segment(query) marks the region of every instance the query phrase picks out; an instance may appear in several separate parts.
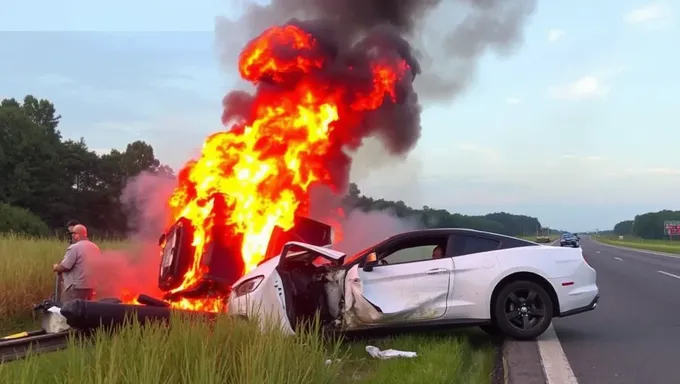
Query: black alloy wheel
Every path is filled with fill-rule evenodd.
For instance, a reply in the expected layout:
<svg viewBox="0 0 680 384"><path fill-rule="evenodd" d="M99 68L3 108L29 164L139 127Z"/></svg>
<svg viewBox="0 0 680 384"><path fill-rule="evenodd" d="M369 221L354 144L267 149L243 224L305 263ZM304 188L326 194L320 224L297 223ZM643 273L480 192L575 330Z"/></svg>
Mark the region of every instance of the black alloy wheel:
<svg viewBox="0 0 680 384"><path fill-rule="evenodd" d="M553 303L547 292L540 285L531 281L514 281L504 287L496 298L494 316L497 325L504 334L519 340L526 340L533 339L543 333L550 325L553 315Z"/></svg>

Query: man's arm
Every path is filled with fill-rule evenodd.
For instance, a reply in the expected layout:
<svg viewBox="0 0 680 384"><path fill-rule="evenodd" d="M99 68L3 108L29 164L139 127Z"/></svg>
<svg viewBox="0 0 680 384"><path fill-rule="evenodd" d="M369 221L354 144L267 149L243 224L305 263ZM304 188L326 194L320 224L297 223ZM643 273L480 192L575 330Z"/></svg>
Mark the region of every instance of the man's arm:
<svg viewBox="0 0 680 384"><path fill-rule="evenodd" d="M60 273L68 271L72 269L76 261L76 251L73 246L69 246L66 251L64 257L60 263L53 266L53 271Z"/></svg>

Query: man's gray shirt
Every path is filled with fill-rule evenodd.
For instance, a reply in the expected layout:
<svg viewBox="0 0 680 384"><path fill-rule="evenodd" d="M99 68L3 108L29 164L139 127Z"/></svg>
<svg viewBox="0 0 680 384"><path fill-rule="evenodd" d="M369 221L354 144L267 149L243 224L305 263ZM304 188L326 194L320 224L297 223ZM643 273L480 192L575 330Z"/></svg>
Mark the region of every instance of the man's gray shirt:
<svg viewBox="0 0 680 384"><path fill-rule="evenodd" d="M89 266L94 259L101 257L100 249L97 245L87 239L83 239L69 246L61 263L62 266L69 270L62 273L63 279L63 289L65 290L71 287L77 289L90 289L94 288L91 278L91 271Z"/></svg>

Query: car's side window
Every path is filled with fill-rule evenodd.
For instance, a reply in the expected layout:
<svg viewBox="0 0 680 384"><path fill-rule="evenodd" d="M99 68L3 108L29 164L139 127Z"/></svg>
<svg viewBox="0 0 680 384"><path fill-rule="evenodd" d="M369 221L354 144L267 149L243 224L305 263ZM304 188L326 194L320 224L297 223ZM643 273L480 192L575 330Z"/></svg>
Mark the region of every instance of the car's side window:
<svg viewBox="0 0 680 384"><path fill-rule="evenodd" d="M439 237L435 237L409 240L393 245L387 249L383 250L377 255L380 260L379 265L390 265L407 263L428 260L432 260L434 255L439 258L446 257L446 251L448 236L443 236ZM436 252L435 253L435 248L439 248Z"/></svg>
<svg viewBox="0 0 680 384"><path fill-rule="evenodd" d="M395 264L411 262L432 259L432 252L436 245L426 245L424 246L419 246L407 248L400 249L390 254L382 259L386 261L390 264Z"/></svg>
<svg viewBox="0 0 680 384"><path fill-rule="evenodd" d="M494 239L465 235L457 235L454 242L456 248L455 255L459 256L491 251L498 249L500 246L500 241Z"/></svg>

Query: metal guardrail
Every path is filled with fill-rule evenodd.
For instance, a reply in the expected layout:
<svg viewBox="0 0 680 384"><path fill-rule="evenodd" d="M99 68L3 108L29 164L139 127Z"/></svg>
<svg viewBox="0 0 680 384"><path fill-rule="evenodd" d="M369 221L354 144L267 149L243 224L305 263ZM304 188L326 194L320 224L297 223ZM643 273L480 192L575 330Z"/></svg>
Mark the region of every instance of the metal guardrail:
<svg viewBox="0 0 680 384"><path fill-rule="evenodd" d="M45 327L45 321L50 314L45 307L43 302L43 304L36 306L37 310L43 311L43 329L32 331L24 331L0 338L0 364L25 358L29 355L54 351L66 348L68 345L68 336L73 333L72 330L67 330L50 334ZM61 298L61 294L62 278L61 274L56 274L53 296L48 302L59 302Z"/></svg>
<svg viewBox="0 0 680 384"><path fill-rule="evenodd" d="M0 364L23 359L31 355L61 350L67 348L69 344L69 335L73 333L70 329L59 333L49 334L45 333L32 336L27 336L8 340L0 341ZM31 331L26 334L31 334Z"/></svg>

